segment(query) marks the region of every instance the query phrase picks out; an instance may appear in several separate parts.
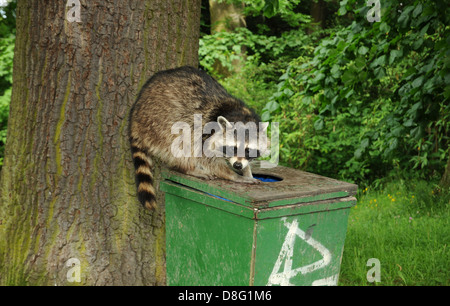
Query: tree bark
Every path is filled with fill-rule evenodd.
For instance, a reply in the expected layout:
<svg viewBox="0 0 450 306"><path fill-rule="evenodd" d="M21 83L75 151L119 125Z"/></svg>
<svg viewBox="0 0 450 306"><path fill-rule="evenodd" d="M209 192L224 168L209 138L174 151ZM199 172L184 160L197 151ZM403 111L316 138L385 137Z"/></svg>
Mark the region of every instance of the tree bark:
<svg viewBox="0 0 450 306"><path fill-rule="evenodd" d="M137 200L128 137L128 113L142 85L156 71L184 65L198 66L198 45L200 21L200 1L162 0L128 1L81 0L81 22L69 22L66 15L70 8L65 1L18 0L17 15L17 34L13 78L13 88L5 156L0 185L0 285L63 285L70 284L93 285L165 285L165 214L161 196L158 211L152 213L142 208ZM72 258L78 259L82 282L70 283L68 261Z"/></svg>

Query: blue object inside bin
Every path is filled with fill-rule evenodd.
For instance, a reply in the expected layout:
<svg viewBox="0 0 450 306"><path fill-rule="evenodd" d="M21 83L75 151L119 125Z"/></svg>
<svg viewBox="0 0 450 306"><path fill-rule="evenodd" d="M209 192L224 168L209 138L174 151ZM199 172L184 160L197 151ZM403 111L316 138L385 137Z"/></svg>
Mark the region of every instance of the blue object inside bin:
<svg viewBox="0 0 450 306"><path fill-rule="evenodd" d="M281 181L281 179L276 177L263 175L253 175L253 177L263 182L276 182Z"/></svg>

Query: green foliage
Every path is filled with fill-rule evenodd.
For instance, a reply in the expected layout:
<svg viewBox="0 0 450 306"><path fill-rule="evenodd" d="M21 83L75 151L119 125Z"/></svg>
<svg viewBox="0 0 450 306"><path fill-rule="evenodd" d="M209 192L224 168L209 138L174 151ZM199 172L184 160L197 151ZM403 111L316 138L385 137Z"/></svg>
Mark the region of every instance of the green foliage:
<svg viewBox="0 0 450 306"><path fill-rule="evenodd" d="M7 126L9 111L9 106L11 98L11 88L8 88L0 98L0 166L2 166L3 162L4 150L4 146L6 142L7 130Z"/></svg>
<svg viewBox="0 0 450 306"><path fill-rule="evenodd" d="M311 17L308 15L300 13L295 11L295 9L301 2L301 0L268 0L250 1L248 0L243 2L247 3L246 8L246 14L255 16L256 15L262 14L266 17L270 18L279 15L281 19L285 20L290 26L294 27L298 27L304 23L308 23L311 21Z"/></svg>
<svg viewBox="0 0 450 306"><path fill-rule="evenodd" d="M441 1L405 1L400 11L393 2L383 1L381 22L370 23L365 19L369 6L356 9L357 1L341 1L341 13L352 11L355 19L351 25L339 28L329 37L322 40L315 49L313 58L301 57L292 61L285 73L280 79L277 90L263 110L263 118L281 122L279 128L283 131L281 157L286 164L331 176L356 181L372 180L384 176L391 170L408 169L420 169L425 177L438 171L441 175L448 156L450 72L449 67L450 35L448 7Z"/></svg>
<svg viewBox="0 0 450 306"><path fill-rule="evenodd" d="M311 21L310 15L303 14L295 11L295 8L301 4L302 0L233 0L216 0L219 2L224 2L240 4L244 3L245 6L244 13L247 16L257 16L262 15L269 18L276 16L280 16L284 20L291 26L296 27L300 26L303 23L307 23Z"/></svg>
<svg viewBox="0 0 450 306"><path fill-rule="evenodd" d="M310 54L314 49L312 41L317 35L306 35L304 31L294 30L284 32L279 37L271 35L257 34L246 28L239 28L232 32L221 32L210 35L205 35L200 39L199 58L201 67L220 80L230 93L242 99L260 113L268 99L276 90L276 83L291 60L302 54ZM222 66L233 72L235 60L244 63L239 72L225 78L215 68L216 63L220 62Z"/></svg>
<svg viewBox="0 0 450 306"><path fill-rule="evenodd" d="M281 37L263 35L261 34L255 34L246 28L239 28L232 32L221 32L210 35L204 35L200 40L199 57L201 66L212 74L218 73L214 70L214 66L217 60L226 68L233 70L233 61L238 60L247 62L257 66L271 63L276 59L281 60L285 58L290 60L294 55L298 56L306 48L304 43L312 41L303 31L291 31L283 33Z"/></svg>
<svg viewBox="0 0 450 306"><path fill-rule="evenodd" d="M215 69L218 62L230 71L235 71L234 66L236 62L245 63L244 71L259 70L270 71L269 75L263 77L263 81L270 83L276 81L281 74L281 70L285 69L290 60L297 57L305 52L305 46L309 47L312 41L316 39L319 34L307 35L304 29L311 20L310 16L300 13L298 9L301 5L301 0L246 0L242 1L234 0L216 0L222 2L245 4L244 15L257 18L263 16L264 22L255 24L247 21L248 28L238 28L233 32L223 32L212 35L204 34L200 40L199 58L201 67L221 79L225 78ZM273 31L280 26L284 29L281 31ZM270 24L269 20L277 20L276 24ZM273 32L279 32L276 36Z"/></svg>
<svg viewBox="0 0 450 306"><path fill-rule="evenodd" d="M6 37L0 38L0 79L5 83L12 84L12 63L14 52L15 35L10 35ZM3 89L6 86L2 86Z"/></svg>
<svg viewBox="0 0 450 306"><path fill-rule="evenodd" d="M381 1L381 22L370 23L366 16L370 8L364 2L353 0L340 1L340 26L307 34L305 25L309 19L302 19L298 14L298 1L258 0L247 11L248 15L262 14L267 17L277 16L286 22L291 17L297 20L301 27L288 29L277 36L270 35L266 24L240 29L232 33L221 33L203 36L200 43L200 61L203 68L220 78L229 91L245 100L260 112L263 120L280 122L281 136L280 158L282 164L333 177L367 184L405 169L425 177L441 175L449 155L449 101L450 90L449 55L450 37L448 5L443 1L403 1L401 5L393 1ZM214 63L218 61L231 70L234 59L246 64L234 75L223 79L214 69Z"/></svg>
<svg viewBox="0 0 450 306"><path fill-rule="evenodd" d="M6 142L7 126L9 111L9 106L11 98L12 78L13 58L14 54L15 34L15 11L16 5L15 1L11 1L6 7L2 8L0 6L0 166L3 164L4 146Z"/></svg>

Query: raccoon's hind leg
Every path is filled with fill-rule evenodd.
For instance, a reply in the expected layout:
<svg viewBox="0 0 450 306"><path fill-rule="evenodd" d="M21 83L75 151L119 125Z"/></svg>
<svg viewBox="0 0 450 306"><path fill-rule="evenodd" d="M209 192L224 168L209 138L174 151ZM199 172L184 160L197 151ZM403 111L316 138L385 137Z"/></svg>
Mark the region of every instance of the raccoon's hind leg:
<svg viewBox="0 0 450 306"><path fill-rule="evenodd" d="M135 169L135 173L137 189L137 195L139 200L146 209L152 210L156 209L156 197L155 190L153 186L153 175L151 171L152 162L150 157L142 150L132 144L131 148Z"/></svg>

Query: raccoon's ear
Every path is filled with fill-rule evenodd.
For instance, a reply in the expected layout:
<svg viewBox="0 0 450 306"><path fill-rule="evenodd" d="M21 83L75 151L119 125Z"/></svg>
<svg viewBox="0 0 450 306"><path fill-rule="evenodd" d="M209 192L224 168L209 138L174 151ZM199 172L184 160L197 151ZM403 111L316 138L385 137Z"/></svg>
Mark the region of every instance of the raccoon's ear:
<svg viewBox="0 0 450 306"><path fill-rule="evenodd" d="M223 116L219 116L217 119L217 121L222 130L226 129L228 126L228 128L232 128L232 124L224 117Z"/></svg>

